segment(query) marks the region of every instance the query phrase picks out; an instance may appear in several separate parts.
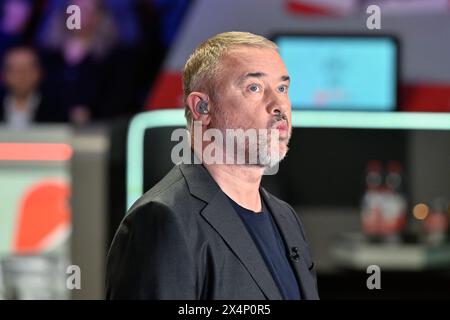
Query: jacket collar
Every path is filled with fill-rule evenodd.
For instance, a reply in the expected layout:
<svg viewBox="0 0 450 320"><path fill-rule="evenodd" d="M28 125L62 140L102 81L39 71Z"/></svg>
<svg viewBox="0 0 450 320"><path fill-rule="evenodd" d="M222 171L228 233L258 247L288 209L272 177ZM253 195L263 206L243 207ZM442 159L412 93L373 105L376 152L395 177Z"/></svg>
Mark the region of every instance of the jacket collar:
<svg viewBox="0 0 450 320"><path fill-rule="evenodd" d="M235 211L226 195L222 192L220 188L208 172L205 167L199 164L181 164L180 169L184 176L191 194L208 203L200 213L209 223L230 247L233 252L242 263L261 290L267 298L272 300L283 299L280 292L258 249L243 223Z"/></svg>
<svg viewBox="0 0 450 320"><path fill-rule="evenodd" d="M297 214L290 210L288 206L283 204L269 193L263 188L261 188L261 194L274 218L284 242L289 259L293 248L298 248L299 259L291 260L291 265L297 278L298 283L300 287L302 299L314 300L319 298L317 293L315 280L311 275L308 265L304 257L309 254L306 242L299 231L300 226L296 223L291 222L296 218L291 216Z"/></svg>
<svg viewBox="0 0 450 320"><path fill-rule="evenodd" d="M228 199L203 165L199 164L181 164L180 169L185 179L191 194L207 203L201 214L220 235L243 264L264 294L269 299L282 299L281 294L256 245ZM260 192L277 225L288 252L295 247L299 248L300 260L291 263L300 287L302 299L318 299L315 281L310 272L304 257L307 252L307 244L299 231L300 226L292 221L294 212L290 210L288 206L283 204L260 186Z"/></svg>

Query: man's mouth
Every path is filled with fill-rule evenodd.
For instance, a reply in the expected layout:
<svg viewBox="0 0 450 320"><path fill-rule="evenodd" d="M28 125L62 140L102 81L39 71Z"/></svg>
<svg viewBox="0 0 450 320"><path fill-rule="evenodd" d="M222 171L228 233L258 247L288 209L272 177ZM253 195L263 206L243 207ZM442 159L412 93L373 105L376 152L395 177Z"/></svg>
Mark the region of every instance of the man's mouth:
<svg viewBox="0 0 450 320"><path fill-rule="evenodd" d="M288 125L286 120L279 120L281 121L277 121L272 127L274 129L275 129L279 130L280 138L285 138L288 134Z"/></svg>

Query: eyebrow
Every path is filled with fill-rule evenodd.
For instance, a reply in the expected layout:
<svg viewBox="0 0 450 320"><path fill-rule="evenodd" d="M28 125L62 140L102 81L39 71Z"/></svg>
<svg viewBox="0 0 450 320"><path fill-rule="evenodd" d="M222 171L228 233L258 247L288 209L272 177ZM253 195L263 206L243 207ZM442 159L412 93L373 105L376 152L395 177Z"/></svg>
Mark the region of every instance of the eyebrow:
<svg viewBox="0 0 450 320"><path fill-rule="evenodd" d="M239 78L238 83L240 84L247 79L250 78L254 77L255 78L261 78L267 76L267 74L263 72L250 72ZM290 77L288 75L284 75L280 77L281 81L290 81Z"/></svg>

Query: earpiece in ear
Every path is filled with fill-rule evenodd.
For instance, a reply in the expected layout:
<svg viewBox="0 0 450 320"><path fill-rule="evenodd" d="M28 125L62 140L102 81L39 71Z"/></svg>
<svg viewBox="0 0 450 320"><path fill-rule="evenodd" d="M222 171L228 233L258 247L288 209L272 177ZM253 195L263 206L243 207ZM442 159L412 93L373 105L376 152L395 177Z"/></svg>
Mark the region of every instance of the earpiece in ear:
<svg viewBox="0 0 450 320"><path fill-rule="evenodd" d="M205 115L209 113L208 106L208 101L202 100L197 104L197 112L201 114Z"/></svg>

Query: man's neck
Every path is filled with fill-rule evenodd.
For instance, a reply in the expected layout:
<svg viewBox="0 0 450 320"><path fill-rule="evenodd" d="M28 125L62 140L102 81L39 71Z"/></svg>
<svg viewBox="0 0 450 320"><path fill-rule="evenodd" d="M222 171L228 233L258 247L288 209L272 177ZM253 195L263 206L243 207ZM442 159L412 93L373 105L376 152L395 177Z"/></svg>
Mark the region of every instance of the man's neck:
<svg viewBox="0 0 450 320"><path fill-rule="evenodd" d="M211 165L204 164L205 167L224 193L241 206L255 212L259 212L262 211L261 199L259 189L263 172L263 169L257 167L242 165L219 165L215 164Z"/></svg>
<svg viewBox="0 0 450 320"><path fill-rule="evenodd" d="M11 96L14 108L19 111L24 111L28 108L30 103L30 99L32 99L33 95L33 93L30 93L26 94L16 94Z"/></svg>

